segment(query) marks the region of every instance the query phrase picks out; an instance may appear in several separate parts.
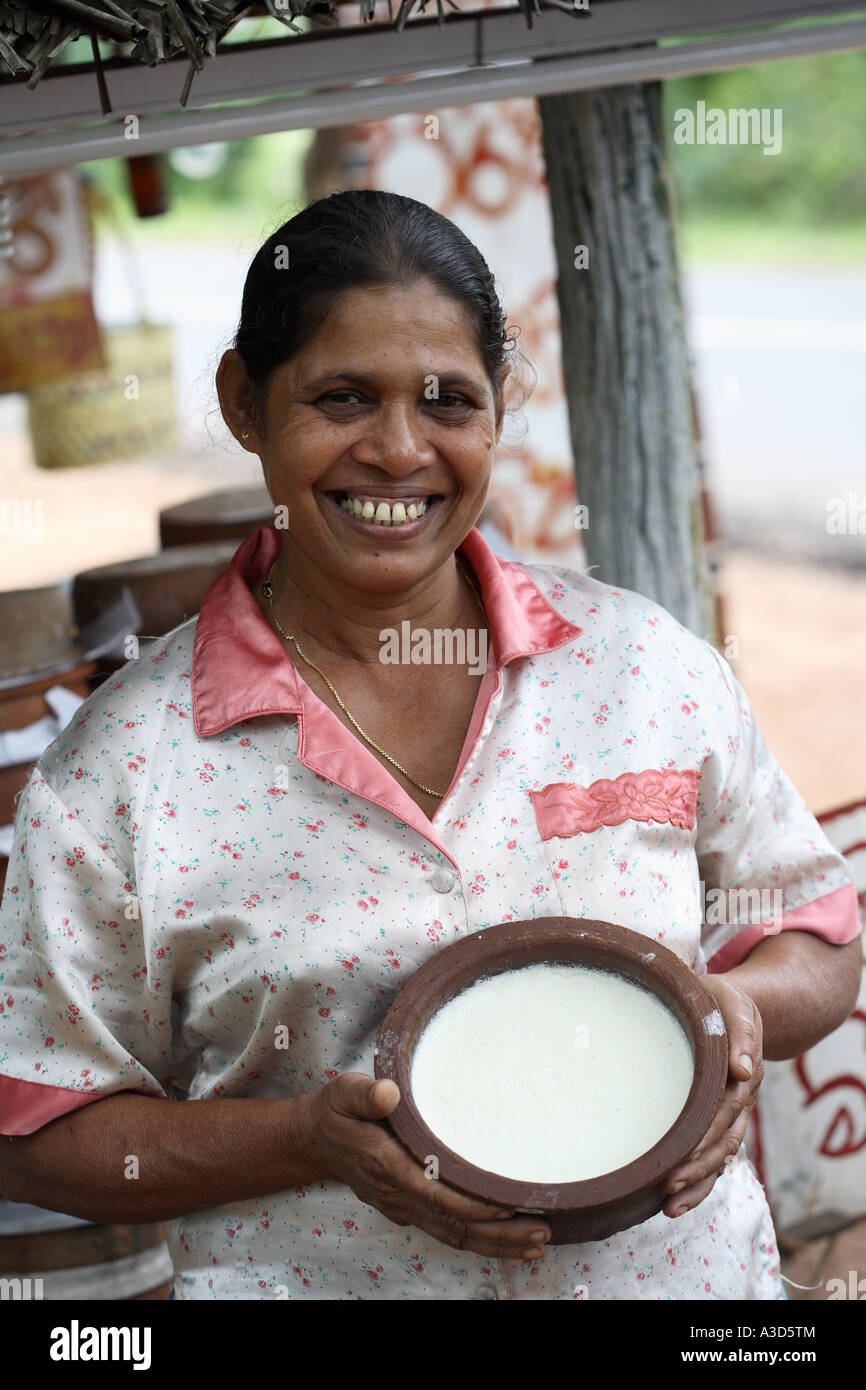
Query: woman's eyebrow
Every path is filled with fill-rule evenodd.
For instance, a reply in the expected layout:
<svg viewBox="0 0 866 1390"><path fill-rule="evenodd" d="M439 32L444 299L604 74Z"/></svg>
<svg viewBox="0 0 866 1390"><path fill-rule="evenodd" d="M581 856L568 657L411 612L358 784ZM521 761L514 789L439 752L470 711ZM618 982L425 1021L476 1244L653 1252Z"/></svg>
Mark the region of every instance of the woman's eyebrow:
<svg viewBox="0 0 866 1390"><path fill-rule="evenodd" d="M303 389L307 391L317 390L326 385L342 381L350 381L368 388L375 388L378 382L374 375L350 368L344 368L326 373L304 384ZM424 374L425 385L429 377L438 377L439 385L449 387L460 386L482 396L489 395L488 389L474 377L458 371L450 370L438 374L433 372Z"/></svg>

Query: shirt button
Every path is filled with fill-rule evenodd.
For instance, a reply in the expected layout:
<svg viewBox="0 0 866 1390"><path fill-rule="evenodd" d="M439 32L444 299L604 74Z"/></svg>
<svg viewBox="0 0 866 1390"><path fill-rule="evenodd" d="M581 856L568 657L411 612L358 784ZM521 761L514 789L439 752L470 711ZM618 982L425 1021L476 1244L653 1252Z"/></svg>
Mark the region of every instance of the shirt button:
<svg viewBox="0 0 866 1390"><path fill-rule="evenodd" d="M498 1299L498 1294L494 1285L490 1284L481 1284L478 1288L474 1296L477 1299Z"/></svg>
<svg viewBox="0 0 866 1390"><path fill-rule="evenodd" d="M446 868L438 866L431 875L431 885L437 892L444 893L448 893L453 889L455 881L455 876L453 872Z"/></svg>

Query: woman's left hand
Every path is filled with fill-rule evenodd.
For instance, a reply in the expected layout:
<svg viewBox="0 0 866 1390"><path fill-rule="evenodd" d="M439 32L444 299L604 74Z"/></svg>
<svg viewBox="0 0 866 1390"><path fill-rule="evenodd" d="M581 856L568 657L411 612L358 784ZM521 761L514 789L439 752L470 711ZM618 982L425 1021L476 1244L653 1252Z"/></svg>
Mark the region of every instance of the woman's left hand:
<svg viewBox="0 0 866 1390"><path fill-rule="evenodd" d="M750 995L723 975L701 975L701 983L715 999L724 1019L729 1045L728 1081L707 1133L685 1161L670 1173L665 1185L669 1195L662 1209L667 1216L675 1217L697 1206L708 1196L729 1160L737 1153L745 1136L749 1114L756 1101L764 1071L762 1053L763 1030L760 1012Z"/></svg>

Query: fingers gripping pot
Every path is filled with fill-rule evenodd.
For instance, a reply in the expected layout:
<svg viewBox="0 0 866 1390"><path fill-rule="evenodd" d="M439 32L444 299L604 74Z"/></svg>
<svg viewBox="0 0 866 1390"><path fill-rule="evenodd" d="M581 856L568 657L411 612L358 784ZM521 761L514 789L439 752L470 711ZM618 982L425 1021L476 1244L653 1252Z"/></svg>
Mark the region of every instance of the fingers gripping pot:
<svg viewBox="0 0 866 1390"><path fill-rule="evenodd" d="M710 1125L728 1076L728 1045L724 1022L714 999L679 957L651 938L621 926L599 921L558 917L499 924L450 944L425 963L400 989L379 1029L374 1071L377 1079L392 1079L400 1089L401 1101L387 1120L396 1136L422 1166L434 1155L440 1180L471 1196L524 1213L539 1214L551 1228L553 1244L569 1244L602 1239L648 1219L661 1210L667 1196L662 1187L667 1176L700 1142ZM693 1062L691 1086L677 1118L654 1144L625 1165L579 1181L556 1183L520 1180L477 1166L441 1141L423 1118L412 1089L412 1065L420 1038L438 1011L479 982L539 964L580 966L605 973L653 995L681 1027L691 1049Z"/></svg>

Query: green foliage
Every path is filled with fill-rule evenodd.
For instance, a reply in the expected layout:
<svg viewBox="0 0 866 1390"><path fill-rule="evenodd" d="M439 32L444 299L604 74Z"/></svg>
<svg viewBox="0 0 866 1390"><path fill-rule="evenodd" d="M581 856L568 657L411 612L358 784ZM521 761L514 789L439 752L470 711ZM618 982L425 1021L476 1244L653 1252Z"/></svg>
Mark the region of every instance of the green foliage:
<svg viewBox="0 0 866 1390"><path fill-rule="evenodd" d="M246 236L263 238L271 229L281 211L286 218L303 206L303 160L315 132L300 129L230 143L225 164L217 173L205 179L189 179L173 169L167 156L161 156L169 205L167 213L140 221L135 217L125 159L92 160L82 166L87 175L109 196L115 213L128 226L134 223L136 237L181 238L197 237L206 240L223 241ZM131 141L130 154L136 153Z"/></svg>
<svg viewBox="0 0 866 1390"><path fill-rule="evenodd" d="M847 260L862 259L866 250L866 142L863 137L866 84L866 50L765 64L721 73L673 79L664 84L665 125L677 192L683 246L688 257L722 259L726 245L732 259L802 258L816 237ZM134 218L124 160L91 161L84 168L106 191L126 222L135 222L136 236L244 240L255 246L276 224L303 206L303 160L315 133L307 130L285 132L232 143L226 165L210 179L187 179L165 164L172 209L165 215L141 221ZM673 140L675 110L694 107L702 99L708 107L782 110L782 150L777 156L763 155L761 145L678 145Z"/></svg>
<svg viewBox="0 0 866 1390"><path fill-rule="evenodd" d="M863 138L866 79L866 49L847 53L776 62L714 74L674 79L664 84L664 105L670 153L683 218L729 216L738 212L805 228L832 223L851 224L866 218L866 143ZM777 156L764 155L759 145L678 145L673 141L674 111L685 106L694 109L700 99L709 107L781 110L782 150Z"/></svg>

